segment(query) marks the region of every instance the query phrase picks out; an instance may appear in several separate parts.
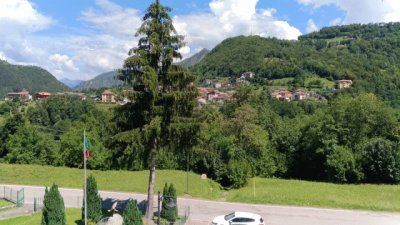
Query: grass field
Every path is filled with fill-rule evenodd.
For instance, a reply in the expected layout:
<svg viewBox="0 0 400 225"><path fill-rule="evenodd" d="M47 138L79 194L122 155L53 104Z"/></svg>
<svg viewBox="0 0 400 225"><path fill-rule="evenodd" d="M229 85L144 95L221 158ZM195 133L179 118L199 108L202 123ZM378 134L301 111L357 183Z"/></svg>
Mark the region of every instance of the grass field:
<svg viewBox="0 0 400 225"><path fill-rule="evenodd" d="M60 187L67 187L82 188L83 178L83 170L70 168L29 165L0 164L0 183L7 184L24 184L50 186L55 183ZM96 178L99 189L103 190L146 193L147 192L148 176L148 171L128 172L130 171L88 171L88 175L91 174ZM221 190L218 184L208 179L203 181L199 174L189 173L189 193L191 196L209 199L217 199L221 194ZM162 170L164 171L157 171L156 178L156 191L162 192L165 182L171 183L172 182L177 190L177 195L183 195L186 190L186 172L180 171Z"/></svg>
<svg viewBox="0 0 400 225"><path fill-rule="evenodd" d="M0 199L0 208L8 206L12 206L14 204L10 202L2 199Z"/></svg>
<svg viewBox="0 0 400 225"><path fill-rule="evenodd" d="M40 213L36 213L31 216L24 216L5 220L1 220L1 225L34 225L41 224L41 220L42 214ZM67 208L66 211L66 224L69 225L76 225L80 224L81 214L81 209L73 209Z"/></svg>
<svg viewBox="0 0 400 225"><path fill-rule="evenodd" d="M322 78L316 75L308 75L304 81L304 88L309 86L310 82L318 81L319 80L324 88L332 88L335 86L335 82L329 80L325 78ZM295 79L293 78L287 77L289 78L284 78L271 80L272 89L276 89L280 88L289 89L290 87L291 86L287 84L289 84Z"/></svg>
<svg viewBox="0 0 400 225"><path fill-rule="evenodd" d="M328 183L278 179L255 178L250 180L247 186L240 189L223 191L218 184L210 180L202 180L199 175L193 173L189 173L189 194L194 197L216 200L224 200L234 202L239 202L263 204L272 204L336 208L359 209L379 211L395 211L400 212L400 185L343 185ZM56 167L25 165L18 165L0 164L0 183L12 184L50 185L54 182L61 187L69 187L82 188L82 170L76 169ZM147 171L132 172L124 171L90 171L89 174L93 174L96 178L99 190L105 190L146 193L147 189L148 175ZM162 170L164 171L157 171L156 180L156 191L161 191L165 182L172 182L176 188L178 195L183 196L186 190L186 173L182 171Z"/></svg>
<svg viewBox="0 0 400 225"><path fill-rule="evenodd" d="M351 185L347 184L343 185L329 183L292 180L255 178L250 181L246 187L236 190L230 190L227 199L229 201L265 204L269 203L273 204L322 207L331 208L361 209L377 211L395 211L400 212L400 185L372 185L368 184L362 185Z"/></svg>

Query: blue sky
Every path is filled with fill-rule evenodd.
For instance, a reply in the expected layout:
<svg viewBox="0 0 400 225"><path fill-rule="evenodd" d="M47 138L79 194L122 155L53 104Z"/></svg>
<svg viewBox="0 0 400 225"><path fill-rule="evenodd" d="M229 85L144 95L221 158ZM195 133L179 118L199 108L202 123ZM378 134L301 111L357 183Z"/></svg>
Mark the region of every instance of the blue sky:
<svg viewBox="0 0 400 225"><path fill-rule="evenodd" d="M129 49L137 44L137 39L134 34L141 21L141 17L144 11L152 1L148 0L0 0L0 58L16 64L24 64L41 66L49 71L59 79L63 78L87 80L101 73L119 68L126 57ZM186 46L180 50L184 57L188 57L204 48L212 49L216 45L226 38L239 35L256 35L286 39L296 40L298 36L314 31L326 26L356 23L387 22L393 22L400 21L400 0L395 0L160 0L162 4L173 8L172 15L177 31L185 36Z"/></svg>

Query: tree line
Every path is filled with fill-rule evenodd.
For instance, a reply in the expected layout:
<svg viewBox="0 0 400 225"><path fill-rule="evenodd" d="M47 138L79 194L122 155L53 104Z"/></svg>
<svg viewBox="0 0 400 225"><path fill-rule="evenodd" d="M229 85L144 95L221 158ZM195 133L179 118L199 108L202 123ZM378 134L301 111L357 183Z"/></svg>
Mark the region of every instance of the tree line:
<svg viewBox="0 0 400 225"><path fill-rule="evenodd" d="M246 184L247 178L254 176L290 178L348 183L400 183L399 111L393 108L377 96L369 93L357 94L341 92L328 101L281 102L270 98L268 89L251 85L242 85L236 91L235 100L218 107L212 105L195 108L192 116L181 123L175 123L169 128L171 143L160 148L156 159L158 168L186 170L187 166L194 172L203 173L225 186L240 187ZM88 168L104 170L109 169L142 170L150 167L149 154L144 147L148 139L138 130L129 130L120 132L118 124L123 119L118 112L119 107L114 111L101 111L91 100L83 101L78 98L65 96L54 96L20 113L16 112L6 118L0 132L0 145L1 161L11 163L52 165L82 168L82 133L85 128L91 144L92 155L88 164Z"/></svg>

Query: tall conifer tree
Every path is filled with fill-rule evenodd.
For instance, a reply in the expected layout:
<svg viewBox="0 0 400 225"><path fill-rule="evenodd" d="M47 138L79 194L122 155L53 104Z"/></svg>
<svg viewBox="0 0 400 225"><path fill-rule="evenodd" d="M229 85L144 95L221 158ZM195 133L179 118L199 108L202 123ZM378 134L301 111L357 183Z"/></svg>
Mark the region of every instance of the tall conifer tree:
<svg viewBox="0 0 400 225"><path fill-rule="evenodd" d="M141 140L146 156L145 162L149 169L148 203L145 216L148 221L152 219L153 213L153 204L157 157L159 149L171 145L170 130L171 124L181 121L191 116L195 103L195 98L197 95L197 90L192 83L195 79L188 71L180 67L172 65L174 58L182 58L177 49L183 47L183 36L177 34L173 25L172 20L169 14L171 8L162 6L158 0L148 7L143 18L143 23L135 35L140 37L137 47L132 48L129 52L129 57L125 60L123 69L120 70L119 78L127 83L132 87L130 91L126 91L124 97L131 99L130 103L120 107L117 111L117 116L120 116L117 126L120 132L136 132L139 130L142 136Z"/></svg>

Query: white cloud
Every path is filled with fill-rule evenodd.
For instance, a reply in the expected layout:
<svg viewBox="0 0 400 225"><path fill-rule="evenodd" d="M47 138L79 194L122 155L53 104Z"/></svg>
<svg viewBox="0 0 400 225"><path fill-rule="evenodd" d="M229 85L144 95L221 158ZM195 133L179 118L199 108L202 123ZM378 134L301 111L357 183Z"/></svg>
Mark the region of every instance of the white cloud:
<svg viewBox="0 0 400 225"><path fill-rule="evenodd" d="M296 0L302 4L311 6L314 8L318 8L325 5L333 5L346 12L346 17L343 21L344 24L357 23L389 22L396 22L400 21L400 0Z"/></svg>
<svg viewBox="0 0 400 225"><path fill-rule="evenodd" d="M298 29L290 25L287 21L279 20L273 16L277 9L262 9L256 10L257 0L213 0L209 3L210 13L202 13L174 16L174 24L179 34L184 35L187 42L191 49L197 49L206 48L210 49L223 40L229 37L241 35L258 35L266 37L275 37L283 39L296 39L301 33Z"/></svg>
<svg viewBox="0 0 400 225"><path fill-rule="evenodd" d="M114 3L109 0L96 0L97 8L91 8L87 10L82 13L82 19L101 31L106 32L113 35L127 35L131 37L133 36L137 29L141 24L141 18L140 13L138 10L130 8L124 8Z"/></svg>
<svg viewBox="0 0 400 225"><path fill-rule="evenodd" d="M9 26L14 28L8 31L14 31L19 28L24 30L26 32L36 31L45 29L49 27L54 21L49 17L43 15L38 12L31 4L28 0L18 0L6 1L2 0L4 1L0 1L0 21L1 26Z"/></svg>
<svg viewBox="0 0 400 225"><path fill-rule="evenodd" d="M314 21L311 19L310 18L307 22L307 26L306 29L307 33L310 33L318 30L318 28Z"/></svg>
<svg viewBox="0 0 400 225"><path fill-rule="evenodd" d="M7 59L7 58L4 53L0 51L0 60L6 61Z"/></svg>
<svg viewBox="0 0 400 225"><path fill-rule="evenodd" d="M127 55L129 49L137 45L137 39L134 35L141 24L142 12L132 8L124 8L110 0L96 0L96 4L92 7L83 11L78 19L85 28L77 28L80 35L62 34L52 36L36 32L48 29L57 24L55 20L39 12L29 0L0 0L0 30L4 31L0 37L0 58L7 56L7 60L13 63L31 64L40 66L48 70L58 78L81 79L89 79L98 74L115 69L120 68ZM208 13L203 10L185 15L174 15L174 24L179 34L185 35L186 46L180 49L182 56L187 57L204 48L212 49L216 45L226 38L239 35L258 35L266 37L275 37L285 39L296 39L301 34L299 30L291 25L286 21L275 18L276 9L255 9L259 0L210 0Z"/></svg>
<svg viewBox="0 0 400 225"><path fill-rule="evenodd" d="M38 12L28 0L14 0L12 1L0 1L0 29L2 32L0 36L0 49L10 62L15 63L37 65L39 59L43 58L44 51L41 47L32 45L31 40L31 34L37 31L48 29L51 25L55 23L53 19Z"/></svg>
<svg viewBox="0 0 400 225"><path fill-rule="evenodd" d="M76 67L75 67L74 63L70 58L69 56L65 55L58 54L54 54L49 56L49 60L53 62L54 63L54 67L57 71L66 72L77 72L80 70Z"/></svg>
<svg viewBox="0 0 400 225"><path fill-rule="evenodd" d="M342 23L342 19L338 17L338 18L333 19L335 20L330 21L329 25L332 26L340 25Z"/></svg>

